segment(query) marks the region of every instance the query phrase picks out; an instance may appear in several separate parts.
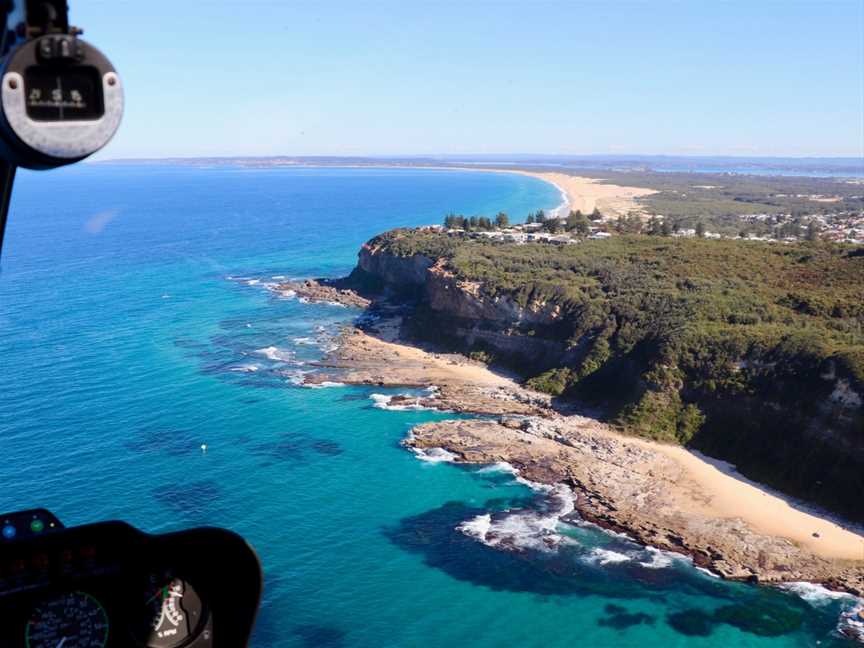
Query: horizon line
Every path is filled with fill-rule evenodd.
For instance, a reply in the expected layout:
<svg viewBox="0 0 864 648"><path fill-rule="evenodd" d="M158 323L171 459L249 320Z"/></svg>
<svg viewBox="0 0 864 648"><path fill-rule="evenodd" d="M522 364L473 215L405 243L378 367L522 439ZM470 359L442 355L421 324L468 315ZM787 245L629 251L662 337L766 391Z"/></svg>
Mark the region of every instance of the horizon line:
<svg viewBox="0 0 864 648"><path fill-rule="evenodd" d="M517 153L449 153L359 154L218 154L110 157L86 161L90 163L95 162L171 160L224 159L337 159L382 160L465 159L518 158L555 159L655 159L659 158L680 159L774 160L838 160L857 162L864 165L864 156L834 155L732 155L728 154L614 153L565 154L561 153Z"/></svg>

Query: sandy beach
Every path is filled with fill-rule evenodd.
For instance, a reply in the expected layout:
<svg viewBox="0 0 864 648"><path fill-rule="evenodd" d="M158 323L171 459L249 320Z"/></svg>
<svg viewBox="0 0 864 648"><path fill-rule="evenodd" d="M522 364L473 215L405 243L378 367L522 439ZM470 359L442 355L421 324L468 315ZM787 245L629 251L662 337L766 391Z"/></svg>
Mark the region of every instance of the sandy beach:
<svg viewBox="0 0 864 648"><path fill-rule="evenodd" d="M755 531L762 534L786 538L822 557L856 561L861 561L864 569L864 537L828 519L794 508L786 498L767 492L748 480L731 475L714 465L681 447L659 444L633 439L638 442L668 457L680 465L687 477L692 483L688 488L706 495L706 499L679 497L679 503L683 511L691 510L702 514L720 518L740 518Z"/></svg>
<svg viewBox="0 0 864 648"><path fill-rule="evenodd" d="M548 182L556 186L566 199L563 216L570 210L579 210L586 214L592 213L595 208L602 213L605 219L614 219L633 211L642 213L642 209L636 199L658 192L653 189L606 184L594 179L556 172L538 172L525 170L493 169L473 169L488 172L503 172L529 176Z"/></svg>
<svg viewBox="0 0 864 648"><path fill-rule="evenodd" d="M306 381L310 383L333 381L349 384L372 385L384 387L436 387L434 393L414 399L413 403L418 406L457 412L493 415L513 414L524 415L538 415L548 411L549 400L548 396L531 392L521 387L511 378L495 373L482 364L456 354L435 353L397 342L398 320L388 318L373 333L356 328L348 328L342 333L339 349L327 356L319 365L328 371L323 373L307 375Z"/></svg>

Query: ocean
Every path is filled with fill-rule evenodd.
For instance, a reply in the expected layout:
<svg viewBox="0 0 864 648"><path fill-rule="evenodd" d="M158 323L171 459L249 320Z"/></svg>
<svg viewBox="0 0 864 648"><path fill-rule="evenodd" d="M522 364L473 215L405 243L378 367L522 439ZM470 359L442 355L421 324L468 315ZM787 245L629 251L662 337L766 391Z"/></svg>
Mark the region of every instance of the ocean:
<svg viewBox="0 0 864 648"><path fill-rule="evenodd" d="M298 385L307 366L331 346L339 327L359 314L349 309L279 298L268 288L284 278L343 275L352 269L361 242L388 228L440 222L446 212L493 215L502 208L518 221L535 208L553 209L561 199L556 188L533 178L515 175L415 169L257 169L88 164L47 173L18 174L0 281L0 511L47 506L68 525L119 518L151 533L199 525L221 525L242 533L260 553L267 583L253 645L258 647L537 646L718 646L787 647L852 645L835 632L839 616L853 601L801 585L796 592L721 581L678 557L659 553L587 524L565 525L557 517L570 506L565 492L543 492L519 480L503 466L463 467L412 454L399 445L414 424L447 417L431 411L388 411L381 396L402 391L332 385L315 389ZM492 527L504 541L484 544L478 531Z"/></svg>

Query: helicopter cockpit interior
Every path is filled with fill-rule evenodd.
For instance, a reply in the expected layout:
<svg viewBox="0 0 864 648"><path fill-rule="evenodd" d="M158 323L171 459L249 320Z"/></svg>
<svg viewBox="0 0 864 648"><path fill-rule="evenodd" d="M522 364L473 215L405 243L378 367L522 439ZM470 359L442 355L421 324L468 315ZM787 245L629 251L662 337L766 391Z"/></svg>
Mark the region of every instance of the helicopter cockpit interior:
<svg viewBox="0 0 864 648"><path fill-rule="evenodd" d="M236 533L218 528L200 528L153 536L117 520L67 528L50 511L39 509L0 514L0 645L4 648L100 648L131 645L142 648L227 647L246 646L255 618L263 582L256 552ZM0 5L3 30L0 40L0 177L3 187L0 203L0 251L16 168L49 169L80 161L103 147L118 129L123 111L123 87L119 76L105 55L80 37L83 31L70 25L66 0L17 0Z"/></svg>

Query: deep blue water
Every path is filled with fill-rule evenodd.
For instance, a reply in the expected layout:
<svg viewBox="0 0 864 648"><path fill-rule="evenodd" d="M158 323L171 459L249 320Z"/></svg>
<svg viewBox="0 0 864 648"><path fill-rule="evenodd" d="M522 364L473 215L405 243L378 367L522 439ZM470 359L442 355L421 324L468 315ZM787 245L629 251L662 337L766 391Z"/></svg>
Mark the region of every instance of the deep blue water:
<svg viewBox="0 0 864 648"><path fill-rule="evenodd" d="M357 315L346 309L274 298L265 285L276 277L339 276L351 269L361 242L390 227L438 222L447 211L492 215L502 208L518 219L531 210L556 206L558 190L534 179L515 175L403 169L303 169L259 170L87 165L39 175L22 173L18 178L0 283L0 511L45 505L69 525L119 517L151 533L200 524L225 525L245 535L259 551L266 572L266 592L254 645L280 648L310 646L825 646L846 645L833 631L846 600L814 599L720 580L592 527L559 525L559 549L539 551L535 531L561 501L533 492L506 472L421 461L398 445L413 424L443 417L442 413L376 410L370 389L341 387L310 389L293 384L306 361L320 356L340 324ZM522 551L484 545L458 528L469 521L468 530L486 522L509 526Z"/></svg>

